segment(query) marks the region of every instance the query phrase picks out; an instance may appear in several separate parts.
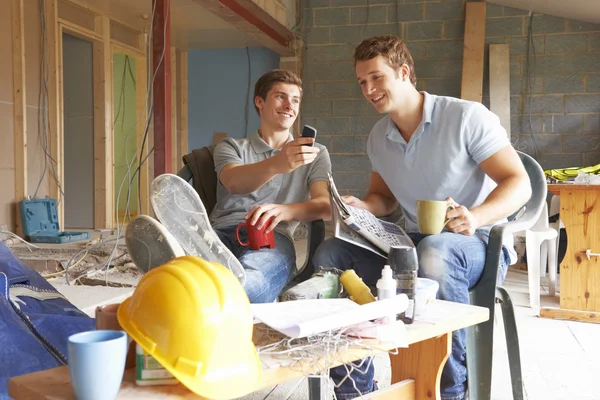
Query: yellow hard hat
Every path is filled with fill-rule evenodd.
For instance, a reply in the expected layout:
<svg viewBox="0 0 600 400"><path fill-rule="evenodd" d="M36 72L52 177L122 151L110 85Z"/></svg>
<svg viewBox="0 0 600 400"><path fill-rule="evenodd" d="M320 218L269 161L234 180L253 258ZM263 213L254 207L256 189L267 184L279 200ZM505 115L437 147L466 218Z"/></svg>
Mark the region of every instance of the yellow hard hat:
<svg viewBox="0 0 600 400"><path fill-rule="evenodd" d="M163 265L148 271L139 282L132 296L120 305L117 316L122 327L143 349L153 357L188 389L201 396L213 399L229 399L242 396L256 389L261 377L261 364L252 340L253 320L248 297L236 277L224 266L191 256L185 256L174 259Z"/></svg>

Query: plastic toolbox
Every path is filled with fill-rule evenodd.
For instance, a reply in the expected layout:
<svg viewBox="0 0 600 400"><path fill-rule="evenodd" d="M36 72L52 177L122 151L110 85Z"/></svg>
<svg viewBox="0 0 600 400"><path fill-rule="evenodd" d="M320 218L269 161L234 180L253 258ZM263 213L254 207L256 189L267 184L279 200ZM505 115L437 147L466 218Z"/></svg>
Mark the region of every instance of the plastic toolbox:
<svg viewBox="0 0 600 400"><path fill-rule="evenodd" d="M55 199L48 198L40 199L24 200L19 203L19 211L23 232L27 240L33 243L65 243L83 240L88 240L90 237L90 232L60 232L59 227L56 203Z"/></svg>

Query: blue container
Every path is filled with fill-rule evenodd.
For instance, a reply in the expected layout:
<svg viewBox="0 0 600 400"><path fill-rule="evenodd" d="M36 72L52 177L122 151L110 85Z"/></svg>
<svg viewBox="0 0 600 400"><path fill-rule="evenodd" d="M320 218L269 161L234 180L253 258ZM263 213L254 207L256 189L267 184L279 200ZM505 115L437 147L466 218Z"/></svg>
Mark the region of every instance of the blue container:
<svg viewBox="0 0 600 400"><path fill-rule="evenodd" d="M19 203L19 211L23 232L27 240L33 243L65 243L83 240L88 240L90 237L90 232L60 232L59 229L57 209L55 199L47 198L43 199L24 200Z"/></svg>

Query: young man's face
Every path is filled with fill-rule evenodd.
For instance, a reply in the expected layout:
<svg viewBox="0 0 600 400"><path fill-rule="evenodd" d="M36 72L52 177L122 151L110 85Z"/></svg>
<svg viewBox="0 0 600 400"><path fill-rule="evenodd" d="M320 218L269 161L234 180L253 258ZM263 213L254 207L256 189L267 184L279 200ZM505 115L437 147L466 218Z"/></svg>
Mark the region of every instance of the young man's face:
<svg viewBox="0 0 600 400"><path fill-rule="evenodd" d="M356 75L364 96L375 108L380 113L388 113L394 109L398 104L402 96L402 83L407 79L405 70L395 71L382 56L378 56L371 59L362 61L357 61L355 67Z"/></svg>
<svg viewBox="0 0 600 400"><path fill-rule="evenodd" d="M296 119L298 114L300 103L301 94L298 85L283 83L280 82L273 85L264 100L260 97L256 97L255 104L259 108L261 121L275 130L281 130L288 129L292 126Z"/></svg>

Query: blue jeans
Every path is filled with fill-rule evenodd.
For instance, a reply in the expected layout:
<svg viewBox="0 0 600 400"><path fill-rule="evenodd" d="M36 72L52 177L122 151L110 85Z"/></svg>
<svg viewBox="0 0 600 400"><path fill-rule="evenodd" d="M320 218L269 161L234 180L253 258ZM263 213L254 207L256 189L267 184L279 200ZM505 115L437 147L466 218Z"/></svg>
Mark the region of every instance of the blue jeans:
<svg viewBox="0 0 600 400"><path fill-rule="evenodd" d="M296 258L294 244L282 234L275 232L275 249L263 248L259 250L253 250L246 246L242 246L236 239L236 226L228 226L226 227L214 228L217 234L223 243L239 260L246 272L246 280L244 288L251 303L264 303L273 302L293 276L296 266ZM248 239L246 229L240 231L240 239L245 243Z"/></svg>
<svg viewBox="0 0 600 400"><path fill-rule="evenodd" d="M417 246L419 265L418 276L436 280L440 286L437 297L443 300L469 304L469 290L479 281L485 264L487 241L479 235L468 236L447 232L437 235L423 235L415 233L408 234ZM342 270L354 269L367 285L375 285L387 260L371 252L332 237L323 243L317 249L314 260L314 266L336 267ZM462 399L465 395L467 383L466 352L466 329L453 332L452 343L452 352L443 370L441 380L441 395L443 400ZM351 375L362 394L373 391L373 383L374 369L371 363L370 370L364 374L352 373ZM351 399L359 396L350 379L346 379L335 391L338 399ZM509 262L509 255L507 249L503 248L498 275L498 283L504 280ZM331 369L330 374L336 385L347 375L345 367L341 366Z"/></svg>
<svg viewBox="0 0 600 400"><path fill-rule="evenodd" d="M11 252L4 244L0 243L0 400L10 399L7 392L9 378L15 376L61 366L68 365L68 337L73 334L94 329L95 321L78 309L65 298L37 272L26 265Z"/></svg>

